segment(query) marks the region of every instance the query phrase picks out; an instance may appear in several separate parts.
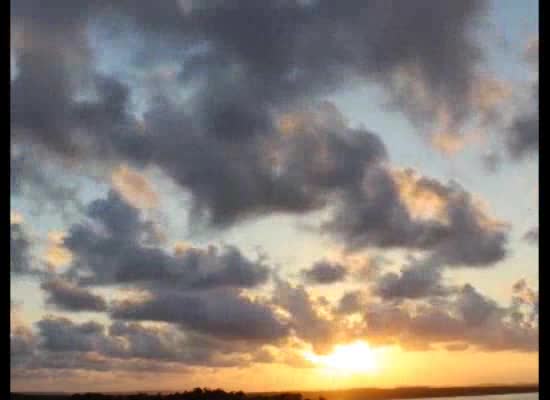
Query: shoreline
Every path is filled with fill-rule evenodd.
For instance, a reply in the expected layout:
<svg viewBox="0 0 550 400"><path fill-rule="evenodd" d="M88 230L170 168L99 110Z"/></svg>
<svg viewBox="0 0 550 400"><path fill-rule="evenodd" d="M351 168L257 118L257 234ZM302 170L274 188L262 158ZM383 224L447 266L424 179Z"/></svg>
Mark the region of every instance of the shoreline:
<svg viewBox="0 0 550 400"><path fill-rule="evenodd" d="M258 400L277 400L286 399L317 400L321 399L328 400L387 400L452 397L460 397L535 393L539 392L539 384L526 384L524 385L501 385L458 387L410 387L388 388L360 388L325 390L289 391L265 392L241 392L246 398ZM170 391L148 390L148 391L85 393L90 395L99 395L106 400L110 397L116 399L121 396L141 395L144 399L155 396L168 396L184 392ZM84 393L36 392L10 392L11 397L23 400L32 400L40 398L70 398ZM234 392L224 392L229 394Z"/></svg>

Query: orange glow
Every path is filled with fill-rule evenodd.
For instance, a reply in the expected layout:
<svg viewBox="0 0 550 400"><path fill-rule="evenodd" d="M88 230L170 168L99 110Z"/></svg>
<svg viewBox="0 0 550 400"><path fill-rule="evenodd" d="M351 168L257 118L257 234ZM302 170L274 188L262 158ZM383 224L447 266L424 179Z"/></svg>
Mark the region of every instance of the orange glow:
<svg viewBox="0 0 550 400"><path fill-rule="evenodd" d="M397 185L399 192L401 198L414 218L430 220L433 219L445 221L446 217L446 200L440 194L426 186L418 184L421 177L409 171L396 169L391 171L393 178Z"/></svg>
<svg viewBox="0 0 550 400"><path fill-rule="evenodd" d="M311 362L319 366L332 370L336 370L348 373L374 373L379 369L380 363L380 353L381 349L372 349L365 341L359 341L345 345L336 345L332 353L320 356L310 352L305 352L304 357Z"/></svg>

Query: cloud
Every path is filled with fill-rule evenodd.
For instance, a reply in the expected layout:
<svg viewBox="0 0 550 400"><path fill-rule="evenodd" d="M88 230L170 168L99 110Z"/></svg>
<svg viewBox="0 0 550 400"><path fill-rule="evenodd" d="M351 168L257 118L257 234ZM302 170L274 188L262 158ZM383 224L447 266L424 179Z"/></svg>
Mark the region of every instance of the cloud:
<svg viewBox="0 0 550 400"><path fill-rule="evenodd" d="M432 135L431 140L432 146L447 156L453 156L463 150L468 145L475 144L479 144L483 139L482 133L475 131L460 134L441 131Z"/></svg>
<svg viewBox="0 0 550 400"><path fill-rule="evenodd" d="M244 296L240 289L255 287L267 281L271 270L261 261L252 261L243 256L237 248L227 246L220 249L212 246L205 250L198 249L188 245L180 248L178 252L171 254L161 249L142 244L140 240L148 226L138 211L114 192L110 192L106 198L93 201L87 208L88 221L72 226L62 244L73 253L73 261L65 275L81 285L105 285L120 284L134 288L142 288L145 292L145 297L120 301L110 309L111 317L119 320L152 321L174 323L185 331L229 341L254 341L260 343L268 343L288 338L291 330L303 340L311 341L317 349L326 349L343 335L333 327L333 321L318 314L305 290L281 284L273 304ZM281 307L293 316L291 320L281 319L273 307ZM80 293L83 289L71 288Z"/></svg>
<svg viewBox="0 0 550 400"><path fill-rule="evenodd" d="M10 210L10 225L15 224L22 224L24 220L24 218L22 214L14 210Z"/></svg>
<svg viewBox="0 0 550 400"><path fill-rule="evenodd" d="M422 98L432 105L422 112L432 113L433 105L451 103L456 113L446 110L446 119L458 121L471 96L472 81L476 80L473 66L480 61L478 46L470 39L471 26L484 9L484 2L464 2L450 8L429 0L421 6L437 17L437 23L421 24L417 7L371 2L366 6L350 0L337 6L323 0L306 6L287 1L260 9L250 4L201 6L181 15L175 1L162 10L149 6L140 12L120 1L112 10L129 19L131 28L148 39L157 34L169 48L173 43L191 49L198 40L206 44L198 51L185 53L181 82L193 81L196 86L184 108L162 96L150 102L143 116L143 129L127 110L130 88L113 78L91 73L90 85L98 93L93 100L75 100L75 89L51 63L64 61L41 57L31 50L29 57L39 57L33 63L20 56L20 73L12 87L17 93L10 109L17 131L38 143L35 130L54 124L50 133L57 137L43 143L58 154L77 154L85 150L86 157L117 159L133 167L156 166L193 195L192 217L206 216L210 223L223 228L244 219L272 213L303 213L321 209L334 200L340 205L324 228L352 247L376 246L427 249L440 253L453 264L486 264L503 259L506 237L502 230L481 228L468 203L463 210L448 208L448 214L463 212L472 225L459 227L429 218L418 218L415 207L409 207L393 177L382 164L387 162L386 149L378 137L367 130L350 128L340 113L328 102L309 108L312 97L338 89L355 78L375 79L403 100L403 90L395 86L394 77L412 68L422 83ZM51 82L59 98L55 113L45 114L46 122L30 126L32 119L23 114L33 107L25 103L41 100L32 96L42 82ZM15 23L24 27L41 22L22 5L13 12ZM261 45L240 21L245 15L258 21L265 36ZM473 247L478 243L486 247L472 250L470 259L462 260L453 248ZM58 12L70 28L87 15ZM101 15L102 2L89 6L90 15ZM403 36L396 33L408 28L412 32L403 44ZM49 29L56 30L50 19L52 14L44 22ZM319 35L313 38L306 27L314 28ZM378 39L383 30L384 46ZM352 12L366 7L369 12ZM159 257L150 252L142 256ZM411 104L402 108L409 113ZM185 25L174 22L185 19ZM56 99L48 99L50 106Z"/></svg>
<svg viewBox="0 0 550 400"><path fill-rule="evenodd" d="M290 147L276 158L291 157L282 167L265 156L279 142L278 117L363 79L380 84L408 116L416 120L436 114L442 106L451 122L459 124L472 109L469 98L477 79L475 69L482 60L482 52L472 35L487 6L485 1L464 1L451 7L432 0L416 5L350 0L337 4L323 0L304 5L290 0L259 6L246 1L230 4L209 1L182 11L178 1L170 1L162 8L144 3L140 10L125 1L112 4L97 0L78 10L69 5L36 14L33 0L14 4L11 21L19 33L17 57L18 75L12 84L11 118L14 141L37 144L64 158L108 161L127 164L132 168L158 167L193 196L196 213L205 214L213 225L225 226L244 218L275 212L301 213L321 208L329 196L360 176L368 160L384 151L378 139L360 130L349 139L329 134L314 144L313 138L290 140L302 150L307 143L326 150L310 162ZM135 57L134 69L146 68L143 59L171 60L183 65L178 85L193 83L191 93L183 105L171 104L168 93L159 99L147 90L143 123L129 113L131 92L141 90L140 83L125 83L99 73L84 31L92 25L101 31L115 14L124 33L151 43L156 57ZM421 82L422 91L411 91L395 83L402 76L413 76L403 72L414 71L415 82ZM262 34L256 36L245 21L255 20ZM304 173L295 168L315 169L320 164L326 171ZM35 43L41 40L54 49L49 52ZM141 49L132 47L127 51L138 53ZM415 104L422 104L422 110L415 109ZM59 39L70 36L73 41Z"/></svg>
<svg viewBox="0 0 550 400"><path fill-rule="evenodd" d="M338 305L336 309L336 313L346 315L356 313L364 310L365 302L364 296L361 291L357 290L355 291L345 292L340 299Z"/></svg>
<svg viewBox="0 0 550 400"><path fill-rule="evenodd" d="M48 245L43 256L44 261L50 269L54 270L60 267L65 266L71 263L72 259L72 253L68 249L63 246L63 241L67 233L61 232L53 231L48 234Z"/></svg>
<svg viewBox="0 0 550 400"><path fill-rule="evenodd" d="M427 250L438 263L456 266L487 267L501 260L506 256L507 235L507 225L491 217L472 196L455 182L445 185L434 179L420 176L413 170L405 170L395 174L383 169L373 169L367 173L362 186L344 196L342 204L336 209L331 219L324 224L324 229L347 245L351 251L372 246L384 248L402 248Z"/></svg>
<svg viewBox="0 0 550 400"><path fill-rule="evenodd" d="M190 249L192 246L188 243L184 241L178 241L173 245L174 253L176 256L180 256L184 255L186 251Z"/></svg>
<svg viewBox="0 0 550 400"><path fill-rule="evenodd" d="M467 138L454 134L440 132L433 135L431 139L431 142L434 147L443 153L449 156L454 155L464 149L467 143Z"/></svg>
<svg viewBox="0 0 550 400"><path fill-rule="evenodd" d="M469 344L465 343L452 343L445 346L443 347L448 351L464 351L469 349Z"/></svg>
<svg viewBox="0 0 550 400"><path fill-rule="evenodd" d="M508 225L491 217L477 205L471 195L465 192L459 193L457 197L452 200L448 207L449 227L449 239L441 241L436 247L434 254L436 258L442 260L452 266L466 265L476 267L490 266L504 259L507 255Z"/></svg>
<svg viewBox="0 0 550 400"><path fill-rule="evenodd" d="M390 171L391 177L397 188L400 200L404 203L408 211L414 219L427 220L440 220L444 221L448 220L445 214L447 206L450 189L444 185L433 179L419 175L415 170L411 169L400 170L396 169Z"/></svg>
<svg viewBox="0 0 550 400"><path fill-rule="evenodd" d="M490 150L483 156L482 161L489 172L495 172L506 156L512 161L520 161L538 156L539 150L539 77L538 54L539 50L538 37L533 37L528 40L524 50L523 59L530 71L527 82L513 85L491 78L485 80L485 84L479 86L480 95L478 105L484 116L480 121L480 126L486 130L502 132L502 138L497 138L496 147Z"/></svg>
<svg viewBox="0 0 550 400"><path fill-rule="evenodd" d="M111 190L106 199L99 199L92 202L87 206L86 213L88 217L98 222L104 230L106 234L122 238L128 241L139 240L139 235L144 229L145 225L141 218L139 210L128 203L119 195L115 191Z"/></svg>
<svg viewBox="0 0 550 400"><path fill-rule="evenodd" d="M193 367L203 366L219 368L223 367L246 366L254 362L261 362L261 351L252 350L249 343L221 341L211 337L182 331L176 327L168 324L149 324L115 321L108 327L93 321L77 323L67 318L55 316L47 316L36 323L37 332L33 333L28 329L12 328L10 344L12 352L12 377L37 376L53 377L58 369L69 373L83 371L104 371L110 373L124 371L135 373L160 373L173 372L182 373ZM280 353L275 353L277 362L285 362ZM289 351L288 356L296 355Z"/></svg>
<svg viewBox="0 0 550 400"><path fill-rule="evenodd" d="M48 298L46 299L46 303L52 304L62 310L77 312L80 311L106 311L107 307L106 301L102 297L68 282L58 279L41 283L41 288L48 293Z"/></svg>
<svg viewBox="0 0 550 400"><path fill-rule="evenodd" d="M514 117L507 128L507 148L510 155L515 159L521 159L538 154L539 146L539 89L538 66L538 54L539 50L538 39L531 39L528 43L525 55L525 60L536 73L536 77L529 87L529 96L525 104L520 105L518 113Z"/></svg>
<svg viewBox="0 0 550 400"><path fill-rule="evenodd" d="M56 163L50 164L51 160L46 161L44 155L39 152L33 152L31 146L24 149L10 152L10 195L16 197L25 198L28 202L32 213L35 214L48 210L53 210L60 213L63 217L80 212L83 207L78 196L78 190L76 186L69 185L63 180L57 178L59 171L51 166L59 167Z"/></svg>
<svg viewBox="0 0 550 400"><path fill-rule="evenodd" d="M86 352L93 351L96 346L101 346L107 344L104 334L104 328L101 324L91 321L81 324L77 324L66 318L49 316L37 322L36 325L39 331L41 342L41 346L50 351L55 352L73 351L82 352Z"/></svg>
<svg viewBox="0 0 550 400"><path fill-rule="evenodd" d="M527 327L537 323L539 315L539 292L530 287L524 279L521 279L513 285L513 291L512 304L510 309L515 320L520 323L527 324Z"/></svg>
<svg viewBox="0 0 550 400"><path fill-rule="evenodd" d="M480 123L482 127L486 127L500 118L499 114L501 111L500 106L512 97L513 87L507 82L491 76L484 76L478 80L477 85L475 85L472 94L472 102L474 107L478 108L480 113ZM477 138L479 141L479 136Z"/></svg>
<svg viewBox="0 0 550 400"><path fill-rule="evenodd" d="M508 145L509 151L514 158L520 159L531 154L535 154L538 152L539 144L539 121L538 112L531 112L517 117L509 128ZM538 101L538 94L537 96L537 103Z"/></svg>
<svg viewBox="0 0 550 400"><path fill-rule="evenodd" d="M288 327L278 319L269 305L248 299L233 291L227 290L217 290L213 293L203 292L188 294L173 292L152 292L150 298L136 301L130 300L120 302L113 308L112 317L116 319L161 321L174 323L193 331L228 340L243 340L264 342L284 338L288 333Z"/></svg>
<svg viewBox="0 0 550 400"><path fill-rule="evenodd" d="M365 320L368 327L367 338L371 343L397 343L406 348L429 348L437 344L447 345L459 343L472 346L481 351L503 351L508 350L529 352L538 351L538 326L520 324L513 316L513 309L501 307L492 300L482 295L470 285L466 284L447 301L432 304L428 303L418 303L412 311L404 306L386 302L369 304L366 309Z"/></svg>
<svg viewBox="0 0 550 400"><path fill-rule="evenodd" d="M257 182L241 175L240 167L236 171L240 177L235 181L225 174L231 171L224 166L215 167L220 179L214 190L205 192L206 198L196 202L196 207L209 209L212 218L222 224L250 213L256 213L255 209L293 212L313 210L324 206L330 198L336 200L332 221L327 222L324 228L346 242L351 249L371 245L383 247L400 247L432 250L446 262L453 264L484 265L498 261L505 256L506 230L478 207L467 192L455 184L445 185L431 179L417 176L414 171L409 170L402 172L389 170L381 164L386 159L384 147L377 137L367 132L348 128L339 112L330 103L323 103L317 109L301 111L288 116L284 134L270 148L276 169L269 169ZM196 182L204 189L219 177L208 173L209 169L198 168ZM241 172L246 175L260 171L264 167L247 168ZM219 153L220 158L211 161L217 163L226 156L236 161L231 154ZM237 190L239 182L247 182L247 188ZM193 168L198 167L203 158L192 162ZM236 195L221 194L225 187ZM179 153L176 163L187 162ZM277 193L286 193L285 198L272 197ZM293 204L267 203L291 200ZM179 127L183 124L174 122L167 125ZM170 158L170 153L166 153L165 161ZM462 251L466 246L473 251ZM360 224L369 221L365 228ZM202 176L205 171L209 176Z"/></svg>
<svg viewBox="0 0 550 400"><path fill-rule="evenodd" d="M38 345L35 350L35 356L22 365L27 369L54 369L112 371L126 370L131 371L167 372L183 365L207 364L212 360L205 358L194 357L193 351L187 351L190 344L181 333L170 327L149 328L136 324L113 323L108 330L101 324L91 321L83 323L76 323L66 318L49 316L37 322L38 332L36 338ZM210 349L205 349L203 353L212 356Z"/></svg>
<svg viewBox="0 0 550 400"><path fill-rule="evenodd" d="M212 246L205 250L191 247L182 250L177 254L170 254L162 248L143 243L151 226L140 214L138 209L127 203L116 192L111 191L105 199L98 199L89 204L86 211L90 222L72 226L62 244L71 251L74 260L66 275L74 277L83 284L133 284L149 286L153 285L184 289L205 289L219 287L254 287L266 282L271 269L260 260L251 260L244 256L237 248L230 246L219 248Z"/></svg>
<svg viewBox="0 0 550 400"><path fill-rule="evenodd" d="M123 339L127 344L122 354L112 352L111 356L126 359L135 358L160 362L176 362L188 366L228 367L246 365L254 359L249 348L238 343L233 343L219 340L211 337L194 334L188 331L184 333L177 328L167 324L152 326L146 326L139 323L116 321L109 328L109 335L114 338Z"/></svg>
<svg viewBox="0 0 550 400"><path fill-rule="evenodd" d="M62 156L64 160L108 160L118 157L125 146L137 155L140 139L135 133L137 125L126 109L129 93L129 89L117 80L102 75L94 71L88 54L74 61L71 45L87 50L87 44L80 31L82 26L44 25L41 16L35 15L31 18L17 16L18 5L15 11L14 21L21 31L25 32L23 45L17 52L17 77L10 83L13 94L10 103L10 118L14 143L39 145L44 149ZM47 46L36 48L26 42L33 40L37 35L44 35ZM82 92L91 92L95 95L96 99L90 100L82 97ZM66 35L74 39L70 41L60 39L57 34ZM56 15L60 10L51 11L51 16ZM39 24L39 32L34 31Z"/></svg>
<svg viewBox="0 0 550 400"><path fill-rule="evenodd" d="M10 364L11 368L16 368L20 365L24 363L27 359L33 355L34 349L34 342L32 337L30 333L21 329L16 329L14 332L10 333Z"/></svg>
<svg viewBox="0 0 550 400"><path fill-rule="evenodd" d="M315 300L311 296L302 285L294 286L288 282L280 280L276 280L276 284L272 300L273 304L283 308L289 315L289 325L292 329L295 336L301 340L311 344L315 352L321 354L326 354L333 348L334 344L349 341L353 338L354 332L352 328L347 326L339 320L338 315L331 315L330 310L324 310L319 299Z"/></svg>
<svg viewBox="0 0 550 400"><path fill-rule="evenodd" d="M342 117L332 104L324 103L317 106L309 107L293 112L307 122L307 128L302 130L298 124L292 134L283 134L268 130L264 136L254 137L237 145L195 130L191 121L176 108L156 106L145 116L151 129L162 133L163 137L158 139L163 146L163 158L158 161L168 175L183 187L191 191L194 201L193 215L204 215L215 225L223 227L247 218L273 213L303 213L323 208L332 194L358 181L367 167L385 158L385 148L377 136L362 129L351 129L341 121ZM190 148L196 151L181 153L177 148ZM188 131L190 135L180 136L182 129Z"/></svg>
<svg viewBox="0 0 550 400"><path fill-rule="evenodd" d="M109 335L114 338L124 338L128 344L124 351L129 356L139 358L149 359L172 360L176 359L175 355L182 346L186 344L183 335L176 330L163 327L148 328L136 323L127 323L116 321L109 327Z"/></svg>
<svg viewBox="0 0 550 400"><path fill-rule="evenodd" d="M457 306L459 314L467 325L480 325L494 317L498 317L502 311L495 302L479 294L471 285L466 284L463 288L457 301Z"/></svg>
<svg viewBox="0 0 550 400"><path fill-rule="evenodd" d="M10 272L18 275L30 273L33 269L32 262L32 257L30 253L30 249L31 245L30 240L21 223L10 224Z"/></svg>
<svg viewBox="0 0 550 400"><path fill-rule="evenodd" d="M536 245L539 243L539 230L538 226L532 228L526 232L523 236L523 240L531 244Z"/></svg>
<svg viewBox="0 0 550 400"><path fill-rule="evenodd" d="M220 64L234 65L238 76L245 71L255 84L242 87L241 93L256 95L261 89L271 104L285 97L291 100L302 93L309 94L344 84L352 77L372 79L382 83L403 102L405 98L400 87L395 85L394 78L404 68L417 70L415 78L423 84L424 92L432 99L429 105L443 103L456 106L450 99L459 99L458 106L465 104L476 65L481 62L481 49L472 39L471 33L486 7L486 2L465 2L452 7L444 7L436 1L425 1L419 8L430 12L419 12L417 7L372 1L366 4L351 0L335 5L327 1L316 1L305 6L293 1L271 4L262 9L245 2L229 5L220 3L202 4L183 17L189 22L183 28L172 15L180 15L174 3L161 12L154 7L137 13L121 4L120 11L133 16L136 29L163 34L165 39L172 37L192 37L210 44L204 51L191 59L190 76L206 71L220 80L226 77L219 72ZM255 19L262 28L262 40L258 40L241 21ZM436 16L429 25L422 19L429 14ZM210 90L225 93L225 87L220 85ZM406 103L405 110L411 112L413 101ZM409 32L404 41L403 31ZM263 102L254 107L263 108ZM316 31L315 37L307 33Z"/></svg>
<svg viewBox="0 0 550 400"><path fill-rule="evenodd" d="M37 341L31 330L14 315L20 312L19 310L11 304L10 311L10 369L16 368L24 363L34 355L35 350L37 343Z"/></svg>
<svg viewBox="0 0 550 400"><path fill-rule="evenodd" d="M444 286L442 282L441 270L441 266L430 262L413 260L410 264L401 269L401 273L388 272L379 276L377 280L373 283L373 293L382 299L391 301L408 298L408 299L423 298L434 296L444 296L448 294L451 289Z"/></svg>
<svg viewBox="0 0 550 400"><path fill-rule="evenodd" d="M121 166L114 171L112 175L112 184L114 189L130 204L138 208L152 208L158 206L158 196L147 179L142 175L131 169L126 166Z"/></svg>
<svg viewBox="0 0 550 400"><path fill-rule="evenodd" d="M538 350L538 297L523 280L514 285L511 307L501 307L469 285L448 293L448 298L432 299L412 303L374 302L359 292L347 292L336 308L326 308L319 299L315 300L302 286L293 286L283 281L276 281L271 305L241 296L234 291L197 292L185 294L174 292L150 292L145 298L121 301L115 304L112 315L115 320L108 329L94 321L76 323L66 318L49 316L37 323L38 335L27 331L12 335L12 345L19 355L17 368L36 369L130 370L167 371L171 365L225 367L266 361L288 363L304 367L304 362L295 357L283 358L278 352L268 351L274 345L283 346L291 335L313 346L315 353L327 353L335 343L343 343L362 338L375 345L395 343L407 349L429 348L440 344L449 351L461 351L471 346L482 351L516 350L529 352ZM338 316L358 312L365 318L358 324L350 324ZM282 307L286 317L275 316L273 307ZM140 322L122 321L117 318Z"/></svg>
<svg viewBox="0 0 550 400"><path fill-rule="evenodd" d="M309 269L302 270L302 274L305 280L310 283L317 284L329 284L339 282L345 279L347 274L347 270L341 265L337 263L331 263L327 261L318 261L312 265Z"/></svg>

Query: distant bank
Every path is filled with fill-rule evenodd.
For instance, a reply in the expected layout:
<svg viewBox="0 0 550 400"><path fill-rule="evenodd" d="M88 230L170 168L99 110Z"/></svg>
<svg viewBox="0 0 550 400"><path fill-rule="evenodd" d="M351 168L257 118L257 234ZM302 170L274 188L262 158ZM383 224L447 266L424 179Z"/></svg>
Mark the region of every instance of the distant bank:
<svg viewBox="0 0 550 400"><path fill-rule="evenodd" d="M220 389L213 390L209 389L198 389L179 393L169 392L159 393L158 391L110 394L90 393L81 394L11 393L10 399L15 400L92 400L98 399L105 400L155 400L159 399L166 400L367 400L412 399L446 397L497 395L531 393L535 393L539 391L538 383L529 385L512 385L464 387L409 387L385 389L369 388L364 388L337 390L290 392L257 392L253 393L235 392L226 392Z"/></svg>
<svg viewBox="0 0 550 400"><path fill-rule="evenodd" d="M433 398L442 397L475 396L531 393L535 393L539 391L538 383L530 385L490 386L464 387L409 387L385 389L365 388L324 391L314 391L300 392L304 399L316 400L322 398L329 400L368 400L401 399Z"/></svg>

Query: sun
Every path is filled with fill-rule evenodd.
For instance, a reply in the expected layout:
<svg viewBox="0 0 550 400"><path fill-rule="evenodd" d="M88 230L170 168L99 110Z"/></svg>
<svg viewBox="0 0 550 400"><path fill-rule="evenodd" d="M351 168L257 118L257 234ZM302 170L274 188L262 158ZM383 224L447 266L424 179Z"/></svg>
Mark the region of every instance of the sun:
<svg viewBox="0 0 550 400"><path fill-rule="evenodd" d="M330 369L354 373L373 373L377 371L379 367L379 356L378 351L374 350L365 341L358 341L353 343L344 345L336 345L332 353L325 355L318 355L311 352L305 353L305 358L317 365Z"/></svg>

